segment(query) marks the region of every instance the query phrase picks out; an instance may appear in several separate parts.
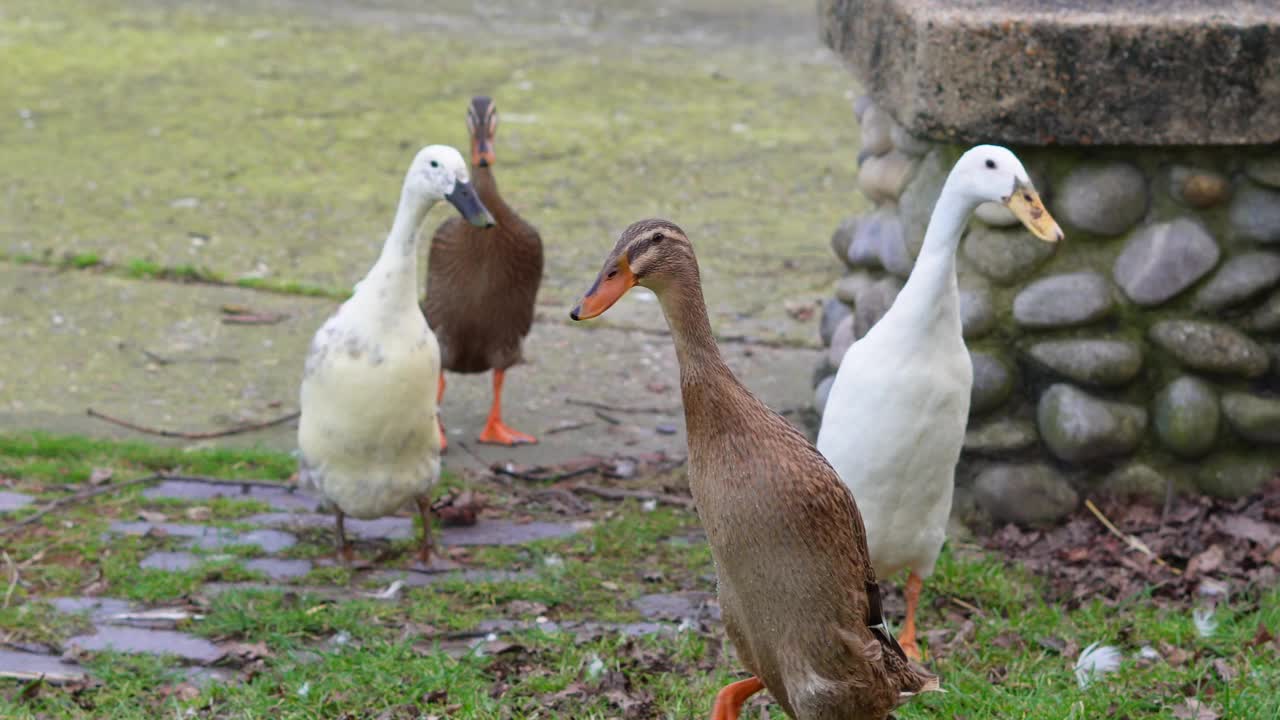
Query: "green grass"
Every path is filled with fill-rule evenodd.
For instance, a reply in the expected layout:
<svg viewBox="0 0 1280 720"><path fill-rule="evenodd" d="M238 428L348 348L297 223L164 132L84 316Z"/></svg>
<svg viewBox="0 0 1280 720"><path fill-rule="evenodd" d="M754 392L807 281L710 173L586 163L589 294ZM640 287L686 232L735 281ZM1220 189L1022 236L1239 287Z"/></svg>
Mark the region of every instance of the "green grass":
<svg viewBox="0 0 1280 720"><path fill-rule="evenodd" d="M521 571L516 579L505 581L446 580L425 588L405 588L393 602L361 595L382 588L339 567L318 567L308 576L268 589L240 589L206 597L200 589L208 582L264 581L236 563L255 548L225 547L191 570L171 573L137 568L145 553L177 546L174 538L103 537L106 524L145 509L180 519L192 501L148 500L129 489L53 515L4 541L3 550L22 567L20 584L0 614L0 636L11 642L58 644L88 628L85 617L58 614L42 599L77 593L95 580L106 582L101 594L163 606L197 603L204 617L180 629L220 642L262 643L270 655L245 668L223 668L235 681L189 688L181 667L163 660L101 652L84 660L101 683L74 689L42 688L24 700L17 684L0 680L0 717L168 717L190 711L201 717L415 717L432 714L454 718L622 718L621 700L640 703L634 717L683 718L704 716L718 687L742 676L716 625L708 635L695 631L629 640L613 633L576 640L573 632L547 633L531 623L538 613L555 623L639 621L628 601L646 593L711 589L712 560L691 513L663 508L647 513L635 502L596 505L593 528L570 538L509 547L469 548L464 563L471 568ZM965 546L947 549L925 590L922 629L943 631L931 653L948 693L926 696L898 711L899 718L1167 718L1184 697L1199 697L1227 718L1273 718L1280 709L1280 663L1275 647L1249 647L1259 623L1280 630L1280 589L1239 588L1217 614L1219 629L1211 639L1198 637L1188 607L1159 607L1142 596L1113 608L1097 601L1070 612L1042 600L1039 581L999 558ZM85 483L93 467L113 469L117 480L163 468L231 478L286 478L293 468L292 457L258 450L182 450L39 434L0 436L0 473L14 489L52 500ZM1094 642L1114 644L1126 655L1120 670L1081 690L1072 671L1078 649ZM441 636L501 618L530 622L529 629L502 634L501 654L476 653L468 645L476 640ZM226 498L206 503L213 523L237 528L244 515L264 509L257 501ZM332 554L328 529L304 532L287 556L316 558ZM413 552L411 540L386 544L385 567L401 567ZM1185 654L1180 663L1136 661L1142 646ZM483 484L475 489L499 497L503 486Z"/></svg>

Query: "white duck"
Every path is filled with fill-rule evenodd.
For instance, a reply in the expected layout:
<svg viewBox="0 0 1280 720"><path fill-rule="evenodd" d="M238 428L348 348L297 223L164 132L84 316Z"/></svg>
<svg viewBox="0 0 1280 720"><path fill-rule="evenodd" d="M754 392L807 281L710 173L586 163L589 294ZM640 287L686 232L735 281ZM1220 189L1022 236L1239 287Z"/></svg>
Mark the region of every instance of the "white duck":
<svg viewBox="0 0 1280 720"><path fill-rule="evenodd" d="M438 200L449 200L472 225L491 226L494 221L469 184L468 168L461 154L453 147L432 144L418 152L406 175L394 222L377 262L356 286L353 294L315 334L306 360L300 400L301 413L298 436L300 452L299 484L316 492L335 512L339 552L349 562L352 554L344 533L344 515L367 519L393 514L411 500L416 502L424 525L419 559L429 563L431 548L430 491L438 479L440 446L435 400L440 371L439 347L418 306L418 226Z"/></svg>
<svg viewBox="0 0 1280 720"><path fill-rule="evenodd" d="M955 256L968 216L983 202L1001 202L1040 239L1056 243L1064 234L1045 209L1019 159L1006 148L982 144L965 152L949 174L931 217L921 250L909 279L885 316L846 352L829 395L816 447L830 462L853 493L865 523L869 547L877 578L890 578L906 568L910 573L906 586L906 618L898 641L913 659L921 659L916 639L915 615L923 580L931 574L944 541L952 501L955 468L961 452L970 403L973 369L962 335Z"/></svg>

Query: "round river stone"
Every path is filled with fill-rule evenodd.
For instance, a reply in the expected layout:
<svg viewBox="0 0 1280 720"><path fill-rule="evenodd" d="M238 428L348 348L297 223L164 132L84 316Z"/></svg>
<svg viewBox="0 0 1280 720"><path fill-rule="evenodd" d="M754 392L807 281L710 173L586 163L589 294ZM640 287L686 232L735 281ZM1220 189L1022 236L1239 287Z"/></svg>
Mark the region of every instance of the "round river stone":
<svg viewBox="0 0 1280 720"><path fill-rule="evenodd" d="M1127 455L1137 448L1147 424L1147 412L1140 407L1098 399L1070 385L1057 384L1052 386L1042 395L1037 408L1037 418L1040 433L1052 453L1063 461L1080 462Z"/></svg>
<svg viewBox="0 0 1280 720"><path fill-rule="evenodd" d="M1158 322L1151 326L1148 335L1151 340L1174 356L1180 363L1192 369L1213 373L1253 378L1263 375L1271 362L1264 348L1241 332L1230 326L1218 323L1187 320L1167 320Z"/></svg>
<svg viewBox="0 0 1280 720"><path fill-rule="evenodd" d="M1068 481L1052 468L1044 464L1002 464L987 468L975 480L974 491L977 502L997 523L1011 522L1024 524L1051 523L1068 515L1078 505L1079 497Z"/></svg>
<svg viewBox="0 0 1280 720"><path fill-rule="evenodd" d="M1036 343L1029 348L1028 354L1041 365L1069 379L1080 383L1104 386L1124 385L1136 377L1142 366L1142 350L1136 343L1120 340L1049 340Z"/></svg>
<svg viewBox="0 0 1280 720"><path fill-rule="evenodd" d="M1020 226L1006 229L991 227L980 223L973 226L965 236L962 247L962 253L982 274L1003 285L1007 285L1026 277L1053 255L1057 245L1039 240Z"/></svg>
<svg viewBox="0 0 1280 720"><path fill-rule="evenodd" d="M1146 179L1138 168L1128 163L1112 163L1101 165L1083 165L1074 169L1064 180L1057 199L1055 215L1060 214L1063 221L1076 228L1098 235L1118 235L1128 230L1145 215L1149 201Z"/></svg>
<svg viewBox="0 0 1280 720"><path fill-rule="evenodd" d="M970 351L973 370L973 384L971 390L971 398L970 415L976 415L993 409L1004 403L1012 393L1014 381L1010 368L1004 361L994 355L979 351Z"/></svg>
<svg viewBox="0 0 1280 720"><path fill-rule="evenodd" d="M1212 448L1217 438L1220 421L1219 403L1214 389L1206 382L1192 376L1182 376L1160 390L1154 400L1154 422L1156 434L1164 446L1181 457L1191 459L1202 457Z"/></svg>
<svg viewBox="0 0 1280 720"><path fill-rule="evenodd" d="M1237 305L1253 298L1280 282L1280 253L1268 252L1250 252L1235 256L1226 261L1208 282L1195 293L1193 305L1197 310L1214 311Z"/></svg>
<svg viewBox="0 0 1280 720"><path fill-rule="evenodd" d="M1280 399L1272 397L1264 397L1242 393L1226 393L1222 399L1222 410L1232 428L1241 436L1254 443L1267 444L1280 444Z"/></svg>
<svg viewBox="0 0 1280 720"><path fill-rule="evenodd" d="M1184 218L1170 222L1151 225L1134 234L1114 263L1113 276L1129 298L1139 305L1150 306L1163 303L1189 287L1212 269L1218 262L1220 251L1216 242L1198 222Z"/></svg>
<svg viewBox="0 0 1280 720"><path fill-rule="evenodd" d="M1025 287L1016 297L1013 304L1013 315L1018 324L1030 328L1045 328L1066 327L1091 323L1106 317L1114 310L1115 304L1110 285L1104 277L1094 272L1078 272L1050 276L1038 280Z"/></svg>
<svg viewBox="0 0 1280 720"><path fill-rule="evenodd" d="M1238 236L1244 239L1268 243L1280 242L1280 191L1268 189L1249 183L1244 183L1235 196L1229 210L1229 217L1233 228Z"/></svg>
<svg viewBox="0 0 1280 720"><path fill-rule="evenodd" d="M1194 478L1195 483L1200 490L1214 496L1229 499L1244 497L1257 491L1275 475L1275 465L1274 452L1269 456L1265 454L1233 454L1216 455L1197 466Z"/></svg>

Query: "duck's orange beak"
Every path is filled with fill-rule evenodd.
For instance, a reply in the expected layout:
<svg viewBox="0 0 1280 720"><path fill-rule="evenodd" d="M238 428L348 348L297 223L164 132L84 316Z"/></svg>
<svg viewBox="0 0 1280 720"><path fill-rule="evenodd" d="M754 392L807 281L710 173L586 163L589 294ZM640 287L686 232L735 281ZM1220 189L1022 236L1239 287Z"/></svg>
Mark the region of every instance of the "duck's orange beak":
<svg viewBox="0 0 1280 720"><path fill-rule="evenodd" d="M585 320L599 316L607 310L631 288L638 284L625 255L620 256L615 267L604 269L576 307L571 311L570 316L573 320Z"/></svg>

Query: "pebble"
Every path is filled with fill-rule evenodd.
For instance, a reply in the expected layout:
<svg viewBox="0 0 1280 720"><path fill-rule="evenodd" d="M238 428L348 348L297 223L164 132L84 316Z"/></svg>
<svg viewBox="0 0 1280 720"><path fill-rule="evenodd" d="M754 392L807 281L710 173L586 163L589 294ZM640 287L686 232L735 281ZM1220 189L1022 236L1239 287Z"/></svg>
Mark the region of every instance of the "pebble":
<svg viewBox="0 0 1280 720"><path fill-rule="evenodd" d="M1229 258L1205 285L1198 290L1193 299L1193 307L1199 310L1212 312L1244 303L1280 283L1280 253L1268 252L1249 252Z"/></svg>
<svg viewBox="0 0 1280 720"><path fill-rule="evenodd" d="M979 272L1002 285L1009 285L1030 275L1038 267L1055 254L1057 244L1040 241L1021 226L1005 229L978 224L972 227L963 240L961 251L965 258L969 260Z"/></svg>
<svg viewBox="0 0 1280 720"><path fill-rule="evenodd" d="M1229 218L1236 235L1243 239L1267 243L1280 242L1280 190L1267 189L1251 183L1245 182L1237 192L1229 210Z"/></svg>
<svg viewBox="0 0 1280 720"><path fill-rule="evenodd" d="M1280 290L1272 293L1261 303L1248 314L1241 324L1245 329L1258 332L1272 332L1280 330Z"/></svg>
<svg viewBox="0 0 1280 720"><path fill-rule="evenodd" d="M1208 460L1197 465L1194 480L1199 489L1213 496L1229 499L1240 498L1256 492L1275 475L1275 465L1274 454L1248 454L1228 453L1213 456Z"/></svg>
<svg viewBox="0 0 1280 720"><path fill-rule="evenodd" d="M851 312L837 325L832 337L827 356L828 364L833 367L838 368L842 361L848 349L855 340L855 317Z"/></svg>
<svg viewBox="0 0 1280 720"><path fill-rule="evenodd" d="M1065 517L1075 509L1079 502L1079 496L1064 477L1048 465L1033 462L1033 464L1000 464L987 468L978 475L974 483L974 492L977 503L998 523L1010 522L1024 524L1052 523Z"/></svg>
<svg viewBox="0 0 1280 720"><path fill-rule="evenodd" d="M1273 151L1269 154L1259 157L1253 157L1245 163L1244 170L1246 175L1251 179L1260 184L1274 188L1280 188L1280 152Z"/></svg>
<svg viewBox="0 0 1280 720"><path fill-rule="evenodd" d="M1042 395L1037 407L1037 422L1039 431L1047 446L1057 458L1071 462L1083 462L1127 455L1138 447L1147 424L1147 413L1143 408L1128 404L1104 401L1068 384L1054 384Z"/></svg>
<svg viewBox="0 0 1280 720"><path fill-rule="evenodd" d="M895 122L890 128L890 136L894 147L905 154L914 157L923 156L933 148L934 144L926 139L916 137Z"/></svg>
<svg viewBox="0 0 1280 720"><path fill-rule="evenodd" d="M1127 498L1143 498L1153 500L1163 500L1168 492L1168 479L1157 470L1146 464L1134 461L1114 470L1103 479L1101 487L1106 493L1116 497Z"/></svg>
<svg viewBox="0 0 1280 720"><path fill-rule="evenodd" d="M934 149L919 161L915 173L898 200L898 215L903 224L906 244L911 256L918 256L932 213L951 167L940 150Z"/></svg>
<svg viewBox="0 0 1280 720"><path fill-rule="evenodd" d="M1222 396L1222 411L1233 430L1247 441L1260 444L1280 444L1280 399L1234 392Z"/></svg>
<svg viewBox="0 0 1280 720"><path fill-rule="evenodd" d="M992 295L985 282L966 281L961 281L958 298L964 339L969 340L980 338L986 335L994 328L996 317Z"/></svg>
<svg viewBox="0 0 1280 720"><path fill-rule="evenodd" d="M1146 214L1149 202L1147 183L1141 171L1129 163L1111 163L1100 165L1082 165L1072 170L1064 180L1056 201L1054 216L1060 216L1066 224L1089 233L1108 236L1120 235L1130 229Z"/></svg>
<svg viewBox="0 0 1280 720"><path fill-rule="evenodd" d="M58 656L17 651L0 648L0 673L33 673L43 676L47 684L57 684L85 679L88 674L86 669L75 663L63 662Z"/></svg>
<svg viewBox="0 0 1280 720"><path fill-rule="evenodd" d="M1008 227L1017 225L1021 222L1010 210L1001 203L991 202L983 202L976 208L975 215L984 223L993 227Z"/></svg>
<svg viewBox="0 0 1280 720"><path fill-rule="evenodd" d="M860 220L860 216L855 216L844 219L838 226L831 236L831 248L836 257L848 266L852 267L849 262L849 254L850 246Z"/></svg>
<svg viewBox="0 0 1280 720"><path fill-rule="evenodd" d="M1091 323L1107 317L1113 312L1115 305L1110 284L1104 277L1094 272L1078 272L1048 276L1033 282L1018 293L1013 304L1014 319L1018 324L1028 328L1044 328L1067 327Z"/></svg>
<svg viewBox="0 0 1280 720"><path fill-rule="evenodd" d="M1173 221L1149 226L1134 234L1115 261L1112 276L1132 302L1145 306L1160 305L1185 290L1210 271L1219 261L1220 249L1210 234L1196 221L1184 218Z"/></svg>
<svg viewBox="0 0 1280 720"><path fill-rule="evenodd" d="M910 180L916 164L909 156L895 150L886 154L866 158L859 169L858 176L859 188L868 198L877 203L890 202L898 198Z"/></svg>
<svg viewBox="0 0 1280 720"><path fill-rule="evenodd" d="M1198 209L1207 209L1225 202L1231 193L1230 180L1225 176L1211 170L1175 165L1169 170L1170 195L1177 201L1184 205Z"/></svg>
<svg viewBox="0 0 1280 720"><path fill-rule="evenodd" d="M1230 326L1218 323L1187 320L1166 320L1157 322L1150 327L1148 335L1153 342L1173 355L1180 363L1189 368L1211 373L1254 378L1263 375L1271 362L1264 348L1241 332Z"/></svg>
<svg viewBox="0 0 1280 720"><path fill-rule="evenodd" d="M1133 380L1141 369L1143 358L1141 348L1135 343L1122 340L1081 339L1077 340L1049 340L1036 343L1028 349L1028 354L1041 365L1066 378L1082 384L1105 386L1123 385Z"/></svg>
<svg viewBox="0 0 1280 720"><path fill-rule="evenodd" d="M818 385L815 390L815 402L814 406L817 413L820 415L824 414L826 405L829 398L830 392L835 380L835 375L830 375L823 379Z"/></svg>
<svg viewBox="0 0 1280 720"><path fill-rule="evenodd" d="M1160 390L1154 398L1153 409L1155 431L1162 445L1177 455L1187 459L1195 459L1203 456L1211 450L1217 439L1220 421L1220 412L1217 394L1209 383L1190 375L1178 378Z"/></svg>
<svg viewBox="0 0 1280 720"><path fill-rule="evenodd" d="M889 113L872 103L860 114L861 132L860 139L862 152L875 156L883 155L890 152L893 148L891 132L892 128L896 123Z"/></svg>
<svg viewBox="0 0 1280 720"><path fill-rule="evenodd" d="M881 208L862 219L857 225L848 249L847 264L852 267L881 268L904 279L910 274L914 260L906 248L903 226L895 211L890 208Z"/></svg>
<svg viewBox="0 0 1280 720"><path fill-rule="evenodd" d="M965 452L988 456L996 456L1023 451L1035 446L1039 438L1034 425L1030 422L1018 419L999 418L976 426L970 426L965 433L963 449Z"/></svg>
<svg viewBox="0 0 1280 720"><path fill-rule="evenodd" d="M1013 392L1014 378L1009 366L1004 360L990 353L979 351L971 351L970 356L973 368L973 384L971 390L970 415L977 415L991 410L1005 403Z"/></svg>
<svg viewBox="0 0 1280 720"><path fill-rule="evenodd" d="M853 314L848 306L837 298L828 298L823 304L820 316L819 329L820 338L824 346L830 346L834 333L840 322Z"/></svg>

